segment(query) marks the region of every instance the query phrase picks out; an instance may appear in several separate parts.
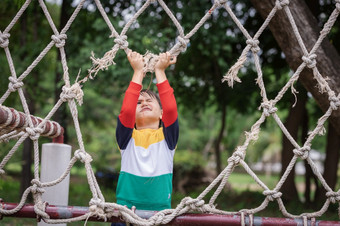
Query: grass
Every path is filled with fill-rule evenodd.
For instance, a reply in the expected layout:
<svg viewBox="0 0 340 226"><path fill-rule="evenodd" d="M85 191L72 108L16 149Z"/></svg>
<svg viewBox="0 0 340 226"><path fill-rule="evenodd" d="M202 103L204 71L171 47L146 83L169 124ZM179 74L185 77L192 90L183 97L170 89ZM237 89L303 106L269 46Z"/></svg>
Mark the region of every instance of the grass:
<svg viewBox="0 0 340 226"><path fill-rule="evenodd" d="M228 189L224 189L216 200L217 208L229 211L237 211L246 208L248 209L257 207L262 203L265 197L262 193L263 189L248 175L234 172L229 178L228 182L232 185ZM92 196L85 176L81 172L81 176L72 176L70 185L69 202L69 206L87 206ZM13 177L7 176L3 176L0 180L0 197L6 202L20 202L20 197L18 194L20 186L19 180ZM36 225L36 219L4 217L0 222L1 225L11 226L14 225ZM279 209L277 202L271 202L264 211L260 212L255 216L270 217L283 217ZM195 198L205 189L203 188L198 188L188 194L183 194L176 192L173 193L172 206L174 209L184 197L188 196ZM303 212L314 212L316 210L308 209L298 202L287 204L285 204L288 212L295 214L299 214ZM106 187L101 184L100 187L107 202L115 202L115 189L113 185L110 187ZM257 175L271 190L274 187L278 180L278 176ZM325 215L319 219L328 220L338 220L337 213L337 205L331 205ZM92 226L101 225L108 225L108 223L96 222L89 222L86 224ZM208 202L213 193L213 191L207 194L205 201ZM84 225L84 222L74 222L67 225ZM297 181L302 181L302 178L297 178Z"/></svg>
<svg viewBox="0 0 340 226"><path fill-rule="evenodd" d="M255 191L261 189L261 188L256 182L249 174L237 173L232 173L229 178L229 180L233 190L235 190L241 192L245 190L253 190ZM269 189L273 189L274 187L277 183L279 179L279 175L257 175L260 180L265 184L267 185Z"/></svg>

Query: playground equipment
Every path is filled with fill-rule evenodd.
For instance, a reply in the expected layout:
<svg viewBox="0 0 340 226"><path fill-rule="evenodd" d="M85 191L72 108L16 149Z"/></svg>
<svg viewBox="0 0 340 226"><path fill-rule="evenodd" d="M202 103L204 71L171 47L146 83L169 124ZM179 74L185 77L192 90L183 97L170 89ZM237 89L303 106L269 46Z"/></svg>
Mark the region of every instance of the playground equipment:
<svg viewBox="0 0 340 226"><path fill-rule="evenodd" d="M0 119L1 132L0 141L19 138L14 146L3 159L0 164L0 173L5 173L3 169L6 164L22 142L28 138L34 142L34 178L31 186L26 189L19 204L1 203L0 213L4 216L13 216L38 217L48 223L65 223L74 221L95 219L103 221L120 219L138 225L179 224L181 219L195 221L203 224L206 218L213 219L214 224L238 221L236 224L265 225L266 218L254 218L255 214L266 208L269 202L276 201L282 214L287 217L300 220L278 219L271 219L270 224L289 222L293 225L303 221L304 225L317 223L320 225L325 224L340 225L339 222L319 222L314 219L325 213L331 203L340 203L339 191L333 191L325 181L309 155L311 143L315 136L323 132L323 126L333 111L337 110L340 105L340 98L329 86L326 80L318 71L315 52L334 24L339 14L340 8L340 0L336 1L334 10L324 27L317 41L311 51L307 50L301 38L293 17L290 12L288 0L278 0L267 18L256 34L252 38L242 25L229 6L226 0L215 0L212 6L202 18L189 33L185 34L181 26L163 0L147 0L144 4L125 26L120 34L113 27L99 0L94 1L103 18L111 31L115 44L100 60L92 56L93 65L88 76L73 84L70 83L67 62L65 53L66 33L79 12L82 8L85 0L81 0L76 7L74 12L63 29L58 31L43 0L38 1L54 34L46 47L25 71L18 78L9 48L10 31L32 0L26 0L12 21L0 34L0 45L4 50L6 54L11 73L8 88L0 100L0 114L6 115L4 119ZM143 212L139 215L128 209L115 203L106 202L94 175L91 165L92 158L85 148L78 120L76 101L81 105L83 96L81 84L87 81L89 77L94 76L100 71L114 64L114 58L118 50L128 51L128 44L126 33L130 26L149 5L157 2L163 8L178 30L177 43L168 51L173 55L177 55L186 50L189 40L211 15L217 9L224 8L231 17L247 39L246 46L242 52L240 57L223 79L231 87L240 80L237 75L239 70L247 60L248 52L252 55L258 75L257 83L261 91L262 102L259 108L263 110L260 117L246 134L246 138L243 144L237 147L233 155L229 157L227 166L205 190L197 198L185 197L175 209L165 210L143 217ZM259 47L258 39L271 20L280 9L285 11L304 55L301 59L304 61L274 99L268 99L262 76L261 66L258 55ZM276 104L288 90L297 81L302 70L307 67L311 68L322 92L328 93L330 103L328 111L320 118L315 128L309 135L305 143L301 146L293 139L276 113ZM258 139L261 125L268 117L272 117L295 148L293 157L283 176L272 190L268 188L250 168L244 160L247 148L250 142ZM30 115L25 96L23 92L24 80L54 45L59 49L64 73L63 78L64 84L60 98L44 119L40 120ZM59 178L44 182L40 180L39 169L39 137L43 135L57 137L61 135L61 128L49 119L64 102L68 103L76 131L79 147L69 162L66 170L59 174ZM288 212L281 198L280 188L293 168L298 158L306 160L312 168L313 172L326 190L327 198L323 206L319 211L295 215ZM261 205L255 208L231 212L217 209L214 203L227 182L230 175L238 164L242 166L245 170L259 185L263 190L264 199ZM48 206L42 195L45 188L54 186L67 178L73 165L78 160L84 163L91 192L93 196L89 203L89 208L84 208L62 207ZM18 92L24 110L21 114L2 105L9 95L14 92ZM144 72L152 72L154 64L157 60L157 55L150 54L146 56L150 63L144 67ZM76 210L69 215L59 216L54 215L55 211L69 211L70 208ZM24 205L29 192L33 194L34 200L34 205ZM216 185L217 187L209 201L205 203L204 198ZM209 214L190 215L189 212L200 212ZM25 122L20 122L21 115L26 118Z"/></svg>

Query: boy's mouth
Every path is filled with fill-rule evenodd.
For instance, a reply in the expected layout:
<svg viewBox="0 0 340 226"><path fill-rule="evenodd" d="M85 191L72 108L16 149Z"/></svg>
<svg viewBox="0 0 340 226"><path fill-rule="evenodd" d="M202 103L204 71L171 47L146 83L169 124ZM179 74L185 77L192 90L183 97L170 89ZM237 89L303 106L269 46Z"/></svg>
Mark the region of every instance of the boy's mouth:
<svg viewBox="0 0 340 226"><path fill-rule="evenodd" d="M142 112L147 111L151 111L151 108L145 107L147 108L144 108L140 111Z"/></svg>

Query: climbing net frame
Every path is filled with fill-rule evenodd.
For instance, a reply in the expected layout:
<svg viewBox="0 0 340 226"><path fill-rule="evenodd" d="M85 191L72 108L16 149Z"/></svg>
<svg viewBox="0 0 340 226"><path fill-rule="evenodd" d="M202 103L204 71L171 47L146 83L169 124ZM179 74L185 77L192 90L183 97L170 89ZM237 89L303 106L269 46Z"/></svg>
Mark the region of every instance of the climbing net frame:
<svg viewBox="0 0 340 226"><path fill-rule="evenodd" d="M114 38L114 46L101 58L96 58L92 55L93 66L89 70L89 74L81 80L71 84L69 76L65 47L67 37L66 33L82 8L85 0L80 1L63 29L59 32L54 23L44 1L38 0L39 4L43 11L54 34L51 36L51 40L44 49L32 63L21 75L17 76L15 67L9 47L10 31L30 4L32 0L26 0L16 15L7 27L0 34L0 47L4 49L9 64L10 72L8 88L0 99L0 106L4 112L11 110L2 105L11 93L18 92L28 124L20 132L7 128L11 119L0 125L1 132L6 127L6 133L0 135L0 142L16 138L17 142L0 163L0 173L5 174L3 168L26 138L31 139L34 145L34 178L31 186L26 189L19 204L11 210L0 209L0 215L10 215L19 211L25 204L28 194L32 193L34 200L34 212L47 223L64 223L85 220L91 217L96 217L105 220L111 217L121 217L124 221L139 225L167 224L176 217L185 213L196 211L200 212L227 215L239 214L252 216L266 208L269 202L276 201L283 215L290 218L303 218L305 222L310 219L319 217L325 213L331 203L340 203L340 191L333 191L326 182L322 175L309 155L311 148L311 143L315 136L324 132L324 124L333 112L340 107L340 95L335 93L329 86L326 79L320 74L316 62L316 51L330 31L340 13L340 0L336 0L334 10L324 25L319 37L310 52L305 46L290 10L288 0L277 0L274 6L262 25L252 38L228 4L228 0L215 0L210 8L196 25L186 34L176 18L163 0L146 0L139 10L125 25L120 34L116 31L101 4L100 0L93 0L111 32L110 38ZM261 91L262 102L259 108L263 110L260 117L246 133L246 138L243 144L237 147L233 154L229 157L227 166L202 193L195 198L185 197L176 208L160 211L148 219L143 219L127 208L118 204L106 202L98 184L91 166L92 156L86 151L78 119L78 113L76 102L81 106L84 93L81 88L81 84L97 74L100 70L104 70L114 63L115 54L121 49L128 52L128 43L126 33L130 27L149 5L157 3L160 5L175 24L178 34L177 41L169 51L172 55L176 56L185 51L190 39L197 31L211 16L216 9L225 9L246 38L246 45L237 61L229 70L222 80L232 87L235 82L240 82L238 72L249 58L247 54L251 53L257 72L257 84ZM277 12L281 10L284 11L292 27L294 34L303 53L302 62L286 84L279 92L274 99L268 99L264 85L261 66L258 54L259 49L259 38ZM289 133L277 114L276 104L290 88L294 91L293 85L297 81L302 70L307 67L312 69L314 77L320 89L320 92L327 93L329 100L329 108L318 121L316 126L309 134L304 144L300 146ZM79 146L64 173L56 180L42 183L39 178L39 138L44 132L49 121L59 107L67 101L73 120ZM259 178L244 160L249 143L258 139L261 125L268 117L272 117L294 147L294 155L282 177L272 191ZM35 124L31 117L23 90L24 80L46 55L54 45L59 49L62 63L64 84L60 98L44 119ZM85 167L92 198L89 202L89 212L81 216L67 219L51 219L45 210L46 202L41 198L45 188L53 186L59 183L69 174L72 167L77 161L81 161ZM311 167L313 172L326 190L327 199L319 211L295 215L288 212L281 198L282 194L280 189L299 158L306 160ZM231 212L217 209L214 203L224 187L234 169L237 165L241 165L263 190L264 200L259 207ZM157 55L147 55L148 63L144 69L145 72L152 72L154 64L157 60ZM214 187L217 187L208 203L204 202L204 198Z"/></svg>

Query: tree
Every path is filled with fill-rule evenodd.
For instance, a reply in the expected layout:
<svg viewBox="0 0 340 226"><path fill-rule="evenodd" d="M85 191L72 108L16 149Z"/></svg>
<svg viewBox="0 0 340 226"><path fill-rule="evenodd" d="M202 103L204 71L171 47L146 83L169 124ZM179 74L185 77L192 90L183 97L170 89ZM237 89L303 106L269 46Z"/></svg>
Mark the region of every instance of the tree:
<svg viewBox="0 0 340 226"><path fill-rule="evenodd" d="M303 54L292 31L291 26L283 9L276 14L269 25L269 26L275 38L286 57L286 59L291 69L295 71L302 62L302 58ZM316 19L304 1L292 0L294 1L290 1L289 8L291 11L302 38L306 46L307 50L311 50L319 36L320 30ZM329 78L328 82L330 87L335 93L339 93L340 89L340 80L338 76L340 69L340 65L335 62L339 62L340 58L335 48L326 37L316 53L318 57L316 59L319 71L323 75ZM321 109L325 112L329 107L329 102L327 93L320 93L316 86L317 84L313 77L312 70L306 69L302 71L299 79L306 89L311 93ZM266 18L272 8L274 7L275 1L262 1L250 0L259 13L265 18ZM340 133L340 112L339 109L333 113L329 120L339 135ZM290 186L281 188L284 194L292 190L293 178L286 182L292 186ZM338 159L338 151L334 151L330 152L327 152L327 158L334 159ZM317 11L317 7L315 5L316 1L313 1L313 12ZM334 184L334 181L329 180L330 184ZM332 167L330 167L337 170L337 166ZM329 133L333 133L331 129ZM337 162L332 163L337 165ZM282 170L285 170L284 166Z"/></svg>
<svg viewBox="0 0 340 226"><path fill-rule="evenodd" d="M222 77L238 57L246 40L224 9L220 8L214 12L212 16L207 22L191 39L186 52L181 54L175 67L174 75L168 77L174 87L179 104L186 105L185 110L194 115L191 126L201 120L199 111L213 105L210 110L217 106L216 114L219 118L218 129L218 134L214 132L215 149L217 172L221 171L223 164L223 153L221 147L229 145L225 140L226 135L236 122L230 125L225 121L227 115L235 109L241 114L252 112L261 104L261 97L259 91L254 82L256 75L252 64L248 65L240 73L242 84L235 85L233 90L221 82ZM107 71L100 71L96 79L84 84L83 89L85 93L84 101L86 104L79 108L79 115L85 142L93 154L105 159L114 147L114 134L115 120L111 120L119 111L121 95L126 87L130 78L131 71L123 51L119 51L115 59L118 65L110 67ZM114 45L113 39L108 38L111 33L98 11L93 9L94 3L88 0L67 33L68 38L65 46L68 59L69 72L72 84L80 68L82 68L82 75L86 74L87 70L91 65L89 58L92 50L98 58ZM156 53L167 50L173 45L177 35L176 29L170 19L157 3L151 5L138 19L128 32L129 47L142 53L148 50ZM292 34L282 28L290 26L286 19L279 19L285 15L281 11L274 17L271 27L275 23L284 25L278 28L274 27L274 36L281 40L276 43L271 35L267 36L267 30L261 37L261 61L263 68L265 83L270 85L267 90L269 96L276 94L285 80L282 75L288 72L284 59L280 54L278 43L286 49L285 56L291 61L289 66L301 64L301 54L294 60L290 60L297 46L286 41L291 40ZM186 32L190 31L193 27L211 6L211 1L169 1L165 4L175 13ZM126 15L134 14L139 7L140 1L103 1L103 5L116 29L120 32L122 22L126 22ZM262 21L251 7L249 2L229 1L230 5L242 23L253 36ZM294 127L292 133L297 136L299 126L294 124L297 108L292 110L287 120L287 127ZM64 0L62 9L66 5L70 11L61 10L60 27L63 27L64 20L72 9L71 2ZM301 82L312 80L311 72L306 69L301 76ZM211 137L205 136L200 143L212 143ZM254 1L261 9L267 2ZM69 143L76 144L76 138L71 134ZM55 85L60 82L61 70L57 74ZM152 77L147 77L146 83L152 83ZM104 140L112 146L102 145ZM299 9L292 4L295 13ZM317 58L318 65L324 62ZM40 113L41 108L38 103L37 109ZM59 98L59 90L54 97ZM200 146L196 145L195 149L200 150ZM298 109L303 110L303 103ZM284 104L284 100L277 104ZM308 39L311 43L308 48L314 43ZM304 113L299 111L299 116ZM288 49L293 47L294 51Z"/></svg>
<svg viewBox="0 0 340 226"><path fill-rule="evenodd" d="M48 43L50 39L49 30L39 29L45 22L42 18L42 12L40 9L38 2L32 2L30 6L26 10L16 24L10 31L11 36L9 48L13 59L16 76L19 77L39 54L43 48L44 43ZM48 76L42 77L43 73L47 74L52 70L54 64L48 61L53 58L53 54L48 54L23 81L24 83L23 90L30 114L36 114L40 115L42 111L42 105L45 104L49 94L48 91L52 85L48 82L44 83L49 78ZM29 186L32 178L31 165L32 167L32 142L28 137L24 143L22 152L21 165L22 163L21 175L22 173L20 188L21 193ZM5 13L1 12L0 15L5 17L0 19L1 23L1 29L4 29L8 25L24 2L22 1L17 1L14 3L11 1L2 2L1 9ZM18 97L18 92L13 92L5 102L4 106L12 107L20 111L23 111L22 104ZM5 63L1 65L1 72L1 76L4 76L4 82L0 85L9 85L6 81L10 75L11 75L10 71L6 68L8 64ZM1 86L2 90L6 90L6 87ZM7 62L5 60L0 62Z"/></svg>
<svg viewBox="0 0 340 226"><path fill-rule="evenodd" d="M249 112L259 106L260 98L258 90L253 81L255 74L251 66L247 67L247 71L241 74L242 85L236 86L232 89L220 82L226 70L231 67L233 61L237 58L242 47L239 41L245 39L223 8L213 13L212 18L207 21L191 39L187 51L179 56L173 75L168 77L175 89L177 98L181 104L186 105L186 110L192 112L199 111L212 104L217 104L217 113L221 113L219 132L215 139L214 149L216 158L217 172L221 171L222 167L221 158L221 148L223 139L225 135L227 106L234 108L242 112ZM129 47L142 53L146 49L157 52L164 51L171 47L176 37L176 30L169 17L159 5L151 6L137 19L136 26L132 26L128 33ZM178 18L185 31L189 32L197 22L211 6L211 1L191 1L183 8L184 3L177 1L168 1L167 5ZM259 18L248 11L249 3L240 3L236 1L231 5L233 9L240 8L237 14L250 30L250 33L255 33L254 24L259 26ZM263 58L264 62L274 60L277 67L270 71L278 78L273 81L281 81L272 86L271 92L277 92L282 81L280 75L288 70L282 63L283 59L276 55L266 54L267 58ZM122 12L134 14L137 9L136 4L129 5L126 1L116 1L112 3L105 3L104 7L111 13ZM272 38L264 38L264 49L267 54L269 48L275 48L276 44ZM247 104L238 104L245 99L247 100ZM138 29L146 26L149 29Z"/></svg>
<svg viewBox="0 0 340 226"><path fill-rule="evenodd" d="M239 44L240 40L244 40L244 38L238 29L236 29L234 24L229 18L222 8L216 11L200 30L191 38L189 47L186 52L180 56L176 65L174 76L176 79L173 83L182 103L194 112L199 111L210 105L217 105L217 113L220 113L219 131L215 139L214 151L216 163L216 172L220 173L222 169L222 145L223 139L226 133L226 124L227 108L232 108L236 109L240 112L248 112L252 109L255 109L260 96L252 95L257 89L253 81L254 72L251 67L248 67L246 72L241 75L242 81L242 85L236 86L232 89L225 84L221 80L227 68L231 67L231 63L237 58L241 47ZM191 1L188 7L183 7L181 12L182 18L182 24L186 31L190 31L199 18L203 16L206 10L211 6L211 2L207 2L201 1L197 2ZM244 4L240 3L235 3L231 5L234 9L237 4L243 9L241 14L246 22L249 15ZM239 104L245 97L247 100L247 104ZM234 32L233 35L227 35L228 32ZM193 98L194 94L197 98Z"/></svg>
<svg viewBox="0 0 340 226"><path fill-rule="evenodd" d="M56 121L63 127L64 131L64 143L68 143L67 122L66 105L64 104L60 106L60 107L56 112L52 118ZM60 14L59 25L59 32L63 29L67 22L71 14L69 10L74 9L71 7L72 1L68 0L63 0L62 2ZM62 91L62 86L61 88L62 80L63 76L61 70L60 72L59 68L56 70L54 86L55 94L55 103L57 103L60 97L60 95ZM61 62L61 57L60 52L58 49L57 54L58 54L57 59L58 62Z"/></svg>
<svg viewBox="0 0 340 226"><path fill-rule="evenodd" d="M47 32L40 30L41 25L44 23L42 19L43 13L39 8L39 2L32 2L32 7L27 9L20 19L20 38L21 36L20 45L23 47L20 53L20 61L29 64L36 58L43 46L44 41L47 40L48 35ZM47 99L49 94L45 93L45 89L49 90L49 86L43 85L43 72L49 72L47 68L52 67L43 60L30 74L25 80L24 92L27 102L29 110L31 115L35 115L37 113L37 109L41 108L43 102ZM21 195L25 190L25 189L31 185L32 175L31 167L33 158L33 143L31 139L27 138L24 142L24 146L22 156L22 168L20 190ZM18 71L25 70L25 63L17 67ZM31 16L31 20L27 18Z"/></svg>
<svg viewBox="0 0 340 226"><path fill-rule="evenodd" d="M283 10L280 10L272 20L269 26L276 40L286 57L287 62L291 69L295 71L302 62L302 58L303 54L296 39L286 15ZM311 50L318 38L320 33L320 29L316 19L304 1L291 0L289 6L301 36L308 50ZM336 93L340 93L340 80L338 76L340 69L340 65L338 64L340 57L335 48L326 37L325 39L316 53L318 57L316 59L318 68L321 74L329 78L328 82L331 89ZM329 102L327 93L320 93L311 70L307 68L300 74L300 80L307 90L311 93L318 104L324 112L329 109ZM250 0L259 13L265 18L276 3L272 0L263 2L263 1ZM340 135L340 109L334 111L330 120Z"/></svg>
<svg viewBox="0 0 340 226"><path fill-rule="evenodd" d="M298 98L294 108L291 108L287 117L285 124L285 126L295 140L298 140L298 133L303 121L305 106L306 106L307 96L305 95L299 95L299 98ZM295 177L295 170L292 170L286 180L281 189L286 200L298 200L298 194L294 179ZM290 162L294 154L293 151L294 147L287 137L283 133L282 142L282 148L281 157L282 169L286 169ZM292 107L294 104L295 100L296 99L292 98ZM285 171L281 170L281 177Z"/></svg>
<svg viewBox="0 0 340 226"><path fill-rule="evenodd" d="M33 144L32 140L28 139L27 138L24 142L24 146L22 156L22 173L20 188L20 194L24 194L23 193L30 184L30 182L32 179L31 164L32 166L32 156ZM26 46L27 42L27 38L28 34L27 29L27 13L22 14L22 20L20 20L21 36L20 41L20 45L22 46ZM28 103L28 107L31 114L35 114L35 107L33 102L29 101ZM27 56L27 50L22 52L24 53L20 57L23 62ZM25 95L31 97L29 93L25 88Z"/></svg>
<svg viewBox="0 0 340 226"><path fill-rule="evenodd" d="M173 74L168 77L174 87L179 104L185 105L186 110L193 113L196 120L200 120L198 111L202 111L210 105L216 105L220 120L218 124L219 131L214 139L214 150L216 158L217 172L222 170L222 148L227 127L226 123L227 107L236 109L243 113L252 111L260 105L260 96L254 81L255 73L251 64L241 76L243 85L235 86L233 90L221 81L222 77L238 56L242 46L239 41L245 39L223 8L219 8L206 23L192 38L186 52L180 55ZM147 50L157 53L171 48L177 35L176 30L170 18L161 8L159 4L150 5L128 32L129 48L143 53ZM74 70L76 63L83 66L89 64L78 57L85 55L85 50L94 50L97 56L99 52L111 48L113 44L108 42L104 32L108 30L97 12L86 12L86 18L84 12L80 12L69 33L68 43L72 43L71 51L68 51L70 71ZM167 5L177 17L186 32L190 31L211 6L211 1L191 1L184 7L184 3L177 1L168 1ZM109 86L119 83L126 85L128 76L124 76L120 73L127 73L121 69L122 65L129 68L128 64L120 64L125 57L120 50L115 59L120 65L111 67L108 72L100 72L97 78L91 82L98 93L106 92ZM282 63L283 59L279 56L267 53L270 49L277 47L272 38L265 38L263 47L266 57L261 60L265 62L272 60L277 66L270 70L272 75L270 79L276 82L268 92L277 92L282 82L281 73L287 73L287 67ZM118 18L125 20L124 15L134 14L138 9L137 3L133 1L116 1L112 2L104 2L103 5L107 12L116 16L112 19L116 29L119 33L121 27L117 25L121 22ZM232 4L233 9L242 8L237 14L250 30L250 33L255 33L255 27L259 25L259 16L248 12L249 4L236 2ZM95 24L92 29L98 31L95 35L88 31L89 27L82 26L85 20L88 24ZM80 33L83 34L83 39L71 41L72 37L76 36ZM92 111L85 111L87 121L91 119L90 115ZM206 136L206 143L211 141L210 136ZM118 86L116 91L122 92L122 88ZM241 104L244 99L248 100L246 104ZM93 19L95 15L99 17L97 20ZM234 147L230 145L230 153ZM149 29L140 29L147 26ZM75 57L78 61L72 61ZM87 104L84 108L89 108ZM99 82L105 80L106 82Z"/></svg>
<svg viewBox="0 0 340 226"><path fill-rule="evenodd" d="M326 157L324 165L324 171L323 176L325 180L331 189L334 190L336 187L338 166L340 154L340 138L336 130L330 122L328 126L327 146L326 153ZM314 204L318 204L323 202L326 198L326 191L323 186L319 189L319 191L315 193Z"/></svg>

